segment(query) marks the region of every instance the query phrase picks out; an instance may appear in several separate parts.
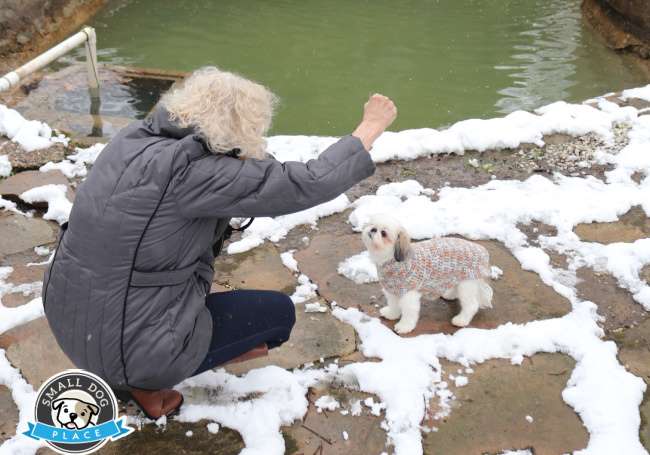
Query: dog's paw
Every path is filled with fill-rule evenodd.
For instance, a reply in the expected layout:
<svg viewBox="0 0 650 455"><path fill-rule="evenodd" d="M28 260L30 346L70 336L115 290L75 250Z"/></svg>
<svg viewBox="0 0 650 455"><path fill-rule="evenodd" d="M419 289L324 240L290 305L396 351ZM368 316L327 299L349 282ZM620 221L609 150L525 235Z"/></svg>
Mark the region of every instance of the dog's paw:
<svg viewBox="0 0 650 455"><path fill-rule="evenodd" d="M400 310L398 308L386 306L382 308L381 307L380 311L380 315L386 319L391 320L395 320L399 318L400 318L401 314Z"/></svg>
<svg viewBox="0 0 650 455"><path fill-rule="evenodd" d="M406 321L402 320L402 321L398 322L394 327L395 332L399 334L406 334L414 330L416 326L416 323L410 321Z"/></svg>
<svg viewBox="0 0 650 455"><path fill-rule="evenodd" d="M458 315L453 318L452 318L451 322L454 326L459 327L465 327L469 325L471 321L472 320L466 320L468 319L459 315Z"/></svg>

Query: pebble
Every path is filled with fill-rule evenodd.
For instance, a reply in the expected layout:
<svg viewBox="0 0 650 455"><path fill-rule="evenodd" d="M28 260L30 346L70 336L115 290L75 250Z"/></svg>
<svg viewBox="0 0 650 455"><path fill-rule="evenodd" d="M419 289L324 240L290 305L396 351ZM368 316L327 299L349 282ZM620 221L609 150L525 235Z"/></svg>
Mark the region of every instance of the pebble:
<svg viewBox="0 0 650 455"><path fill-rule="evenodd" d="M592 133L572 138L566 142L558 144L548 144L543 147L533 147L526 150L517 150L516 154L519 159L515 166L529 172L550 172L557 171L571 173L583 170L596 164L596 153L605 153L616 154L629 143L627 134L631 126L623 124L617 124L612 128L613 134L613 141L605 142L601 137Z"/></svg>

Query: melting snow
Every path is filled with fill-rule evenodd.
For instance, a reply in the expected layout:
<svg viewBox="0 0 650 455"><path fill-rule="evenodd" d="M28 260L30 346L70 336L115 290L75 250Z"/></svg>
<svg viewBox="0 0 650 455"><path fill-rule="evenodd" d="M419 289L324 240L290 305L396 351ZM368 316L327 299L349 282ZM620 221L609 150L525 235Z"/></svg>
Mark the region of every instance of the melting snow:
<svg viewBox="0 0 650 455"><path fill-rule="evenodd" d="M646 101L650 101L650 84L643 87L636 88L624 90L622 93L621 99L626 100L632 98L636 98L641 99Z"/></svg>
<svg viewBox="0 0 650 455"><path fill-rule="evenodd" d="M52 129L46 124L42 122L33 120L31 121L27 120L18 112L5 106L0 104L0 135L6 136L14 142L19 144L24 150L28 152L49 147L58 142L67 144L68 140L63 135L55 136L52 135Z"/></svg>
<svg viewBox="0 0 650 455"><path fill-rule="evenodd" d="M15 435L0 445L0 455L33 454L38 448L43 447L44 443L22 436L22 432L27 430L27 421L33 418L33 410L36 394L32 386L25 381L19 370L13 367L6 358L5 349L0 349L0 385L6 386L10 391L19 413L19 420ZM2 296L14 292L33 293L35 286L15 286L5 281L14 270L10 267L0 267L0 334L20 325L41 317L44 313L41 298L35 298L26 304L16 307L5 307L2 303Z"/></svg>
<svg viewBox="0 0 650 455"><path fill-rule="evenodd" d="M293 304L302 303L307 301L317 296L316 295L317 285L312 282L306 275L302 274L298 276L298 285L290 299L295 303Z"/></svg>
<svg viewBox="0 0 650 455"><path fill-rule="evenodd" d="M279 455L284 453L285 445L280 429L281 425L289 425L304 416L307 411L308 403L306 396L308 388L326 379L329 373L324 370L301 370L290 372L275 366L270 366L254 370L241 377L230 375L223 370L209 371L185 381L177 388L189 395L193 386L218 391L218 398L215 402L187 403L182 407L178 420L188 422L197 422L203 419L208 419L235 430L240 433L247 447L239 455Z"/></svg>
<svg viewBox="0 0 650 455"><path fill-rule="evenodd" d="M87 171L86 167L82 162L74 163L68 160L64 160L56 163L49 162L39 168L39 171L46 172L54 170L58 170L62 172L66 177L70 178L79 177L83 177L87 175Z"/></svg>
<svg viewBox="0 0 650 455"><path fill-rule="evenodd" d="M396 454L422 454L421 421L430 414L429 404L436 402L438 419L451 412L452 393L443 379L439 358L460 363L469 374L472 366L499 357L517 364L539 352L568 354L577 361L562 397L580 416L590 435L588 446L576 454L648 454L639 442L640 406L646 386L643 381L625 370L618 361L616 343L604 340L596 304L578 299L575 289L575 269L586 265L612 274L646 309L650 310L650 287L638 276L642 267L650 263L650 239L606 245L581 241L572 231L578 223L614 221L633 206L639 205L650 215L650 116L639 116L633 107L622 108L599 97L595 107L557 102L530 113L518 111L499 119L462 121L445 130L422 129L383 134L371 152L375 162L447 153L515 147L527 142L543 146L543 135L553 133L576 135L595 133L607 141L613 138L611 127L616 122L630 123L629 144L617 154L599 154L600 163L613 165L604 182L593 177L534 176L524 181L493 181L475 188L442 187L435 202L430 197L434 192L413 180L388 184L354 202L348 221L357 232L372 213L389 211L402 220L414 240L456 234L473 239L496 239L508 247L524 269L534 271L546 283L571 302L573 311L563 317L520 324L507 323L492 330L468 328L451 335L431 334L402 339L379 321L353 309L333 308L333 315L356 328L364 356L377 360L289 372L271 365L237 377L222 371L210 371L185 381L177 387L190 397L193 387L216 391L216 398L184 404L178 419L193 422L206 419L239 431L247 445L241 454L282 454L285 448L280 428L304 417L308 404L306 396L309 387L333 381L377 396L382 401L364 400L371 413L385 416L382 425ZM316 225L318 219L348 209L350 202L345 195L312 209L281 217L256 219L240 240L229 245L228 253L243 252L268 240L276 242L299 224ZM52 143L51 130L43 123L26 121L17 112L0 105L0 132L29 150ZM313 159L337 138L280 136L269 139L269 152L281 161ZM33 406L34 391L0 351L0 383L9 387L20 412L18 431L24 430ZM26 191L20 197L27 202L48 202L46 217L63 224L71 210L64 185L50 185ZM0 305L0 333L43 315L40 298L14 309ZM373 282L373 271L362 253L340 263L338 272L358 282ZM556 227L557 235L539 237L540 246L531 246L518 225L538 221ZM0 445L0 453L32 453L42 444L16 436ZM316 296L316 285L300 274L293 301L305 301ZM92 163L102 149L98 146L69 157L70 167ZM570 259L567 271L554 268L545 249L563 253ZM0 296L18 288L4 282L12 270L0 267ZM650 86L623 92L623 96L650 99ZM298 273L297 263L289 251L281 257L285 266ZM357 417L362 411L360 400L350 402L350 414ZM636 171L646 175L640 184L631 178ZM465 375L452 378L458 387L467 381ZM6 161L0 157L0 173L7 173ZM2 208L16 210L8 201L0 200ZM520 455L530 451L505 452Z"/></svg>
<svg viewBox="0 0 650 455"><path fill-rule="evenodd" d="M33 188L21 194L20 198L28 203L45 202L49 205L47 211L43 216L44 219L57 221L60 224L67 222L73 204L67 198L67 189L66 185L57 185L51 184Z"/></svg>
<svg viewBox="0 0 650 455"><path fill-rule="evenodd" d="M298 264L296 260L293 256L295 250L291 250L280 254L282 263L286 267L291 271L295 273L299 273Z"/></svg>
<svg viewBox="0 0 650 455"><path fill-rule="evenodd" d="M227 250L228 254L234 254L244 252L262 244L267 239L273 242L276 242L285 237L290 230L300 225L309 224L315 227L318 219L327 216L343 211L349 206L349 200L344 193L336 198L323 204L295 213L274 218L264 217L255 219L251 225L242 233L242 240L230 243Z"/></svg>
<svg viewBox="0 0 650 455"><path fill-rule="evenodd" d="M322 412L323 409L329 411L334 411L340 407L340 403L333 397L328 395L324 395L315 401L314 405L317 407L318 412Z"/></svg>
<svg viewBox="0 0 650 455"><path fill-rule="evenodd" d="M372 261L367 250L360 253L346 259L339 264L337 269L338 273L353 281L358 284L377 282L379 281L377 267Z"/></svg>
<svg viewBox="0 0 650 455"><path fill-rule="evenodd" d="M11 173L12 171L12 167L10 163L7 155L0 155L0 177L8 177Z"/></svg>

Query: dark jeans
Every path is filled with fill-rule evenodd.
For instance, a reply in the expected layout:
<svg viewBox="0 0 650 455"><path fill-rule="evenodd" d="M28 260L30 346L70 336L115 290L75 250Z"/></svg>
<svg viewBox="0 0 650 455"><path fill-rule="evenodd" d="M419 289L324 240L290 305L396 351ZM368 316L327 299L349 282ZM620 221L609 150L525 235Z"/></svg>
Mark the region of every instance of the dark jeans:
<svg viewBox="0 0 650 455"><path fill-rule="evenodd" d="M263 343L267 344L269 349L279 346L288 340L295 321L295 306L289 297L283 293L272 291L237 290L235 291L209 294L206 298L206 304L211 314L213 322L213 331L210 345L207 355L194 374L195 375L223 364Z"/></svg>

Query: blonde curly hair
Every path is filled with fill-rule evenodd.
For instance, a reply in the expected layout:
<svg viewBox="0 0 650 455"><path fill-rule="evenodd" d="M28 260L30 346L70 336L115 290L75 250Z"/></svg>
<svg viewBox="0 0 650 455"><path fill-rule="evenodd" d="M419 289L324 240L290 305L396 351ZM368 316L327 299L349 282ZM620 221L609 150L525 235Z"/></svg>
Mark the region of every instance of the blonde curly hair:
<svg viewBox="0 0 650 455"><path fill-rule="evenodd" d="M223 71L211 66L198 69L181 82L170 89L161 99L161 103L170 114L170 119L176 121L182 128L193 127L202 136L213 153L225 153L238 148L242 159L253 158L261 159L265 156L266 142L264 137L270 128L274 111L278 98L266 87L234 73Z"/></svg>

